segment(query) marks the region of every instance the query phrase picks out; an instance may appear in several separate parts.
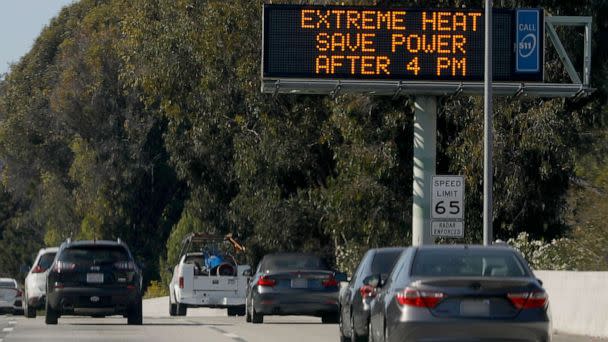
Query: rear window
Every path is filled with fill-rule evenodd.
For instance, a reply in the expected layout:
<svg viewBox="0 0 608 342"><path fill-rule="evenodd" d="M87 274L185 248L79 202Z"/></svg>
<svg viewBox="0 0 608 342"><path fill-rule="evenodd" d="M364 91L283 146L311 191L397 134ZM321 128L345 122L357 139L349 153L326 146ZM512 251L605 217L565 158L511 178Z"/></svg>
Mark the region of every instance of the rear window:
<svg viewBox="0 0 608 342"><path fill-rule="evenodd" d="M443 249L439 250L419 250L416 255L412 267L411 276L437 277L529 277L528 273L525 267L521 263L513 251L503 250L481 249Z"/></svg>
<svg viewBox="0 0 608 342"><path fill-rule="evenodd" d="M327 270L328 268L324 261L320 258L312 255L298 254L291 254L289 255L275 255L264 258L260 267L261 271L272 270L296 270L300 269L307 270Z"/></svg>
<svg viewBox="0 0 608 342"><path fill-rule="evenodd" d="M76 246L65 249L61 254L59 258L60 261L70 262L80 264L96 264L113 263L119 261L130 261L127 251L122 246Z"/></svg>
<svg viewBox="0 0 608 342"><path fill-rule="evenodd" d="M11 281L0 281L0 287L3 288L16 288L16 286L15 282Z"/></svg>
<svg viewBox="0 0 608 342"><path fill-rule="evenodd" d="M389 274L392 270L395 263L399 257L402 251L398 250L396 251L388 251L380 252L376 253L373 260L372 259L371 270L372 274Z"/></svg>
<svg viewBox="0 0 608 342"><path fill-rule="evenodd" d="M40 266L43 270L47 270L52 264L54 260L56 254L55 252L51 252L49 253L43 254L40 258L37 266Z"/></svg>

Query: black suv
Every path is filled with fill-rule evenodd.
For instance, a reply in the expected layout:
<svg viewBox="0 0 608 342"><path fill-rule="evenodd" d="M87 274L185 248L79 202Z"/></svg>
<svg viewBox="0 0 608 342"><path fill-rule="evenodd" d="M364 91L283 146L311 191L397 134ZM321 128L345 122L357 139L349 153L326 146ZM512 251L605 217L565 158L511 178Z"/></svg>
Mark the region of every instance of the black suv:
<svg viewBox="0 0 608 342"><path fill-rule="evenodd" d="M143 320L142 305L142 280L141 271L135 262L127 246L120 241L82 241L72 242L68 240L60 246L47 279L46 324L57 324L60 316L64 314L103 317L110 315L122 315L127 318L130 325L141 325Z"/></svg>

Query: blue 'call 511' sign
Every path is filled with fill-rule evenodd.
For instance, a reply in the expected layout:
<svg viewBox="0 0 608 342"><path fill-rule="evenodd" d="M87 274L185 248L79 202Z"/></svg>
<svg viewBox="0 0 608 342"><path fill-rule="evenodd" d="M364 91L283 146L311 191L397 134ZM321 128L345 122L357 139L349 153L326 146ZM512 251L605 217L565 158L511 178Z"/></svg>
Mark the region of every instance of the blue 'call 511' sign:
<svg viewBox="0 0 608 342"><path fill-rule="evenodd" d="M540 68L542 37L542 22L540 19L542 12L538 9L523 9L516 12L516 71L520 73L534 73L539 72Z"/></svg>

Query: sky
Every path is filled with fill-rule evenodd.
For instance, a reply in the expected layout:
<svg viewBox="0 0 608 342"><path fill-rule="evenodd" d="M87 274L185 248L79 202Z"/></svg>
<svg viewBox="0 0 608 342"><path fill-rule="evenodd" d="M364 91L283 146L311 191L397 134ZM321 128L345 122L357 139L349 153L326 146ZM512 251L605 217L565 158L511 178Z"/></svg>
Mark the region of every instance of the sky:
<svg viewBox="0 0 608 342"><path fill-rule="evenodd" d="M51 18L57 16L63 7L74 2L76 0L0 0L0 76L9 71L9 63L15 63L30 50L35 40L41 32L44 27L50 22Z"/></svg>

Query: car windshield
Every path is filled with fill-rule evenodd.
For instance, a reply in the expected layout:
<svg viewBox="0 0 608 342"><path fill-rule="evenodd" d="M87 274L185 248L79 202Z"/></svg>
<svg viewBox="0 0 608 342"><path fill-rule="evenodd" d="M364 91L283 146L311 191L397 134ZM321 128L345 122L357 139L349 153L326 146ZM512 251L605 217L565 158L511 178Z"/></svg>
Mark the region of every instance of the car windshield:
<svg viewBox="0 0 608 342"><path fill-rule="evenodd" d="M119 261L129 261L129 257L125 249L120 246L79 246L75 247L70 247L62 252L59 259L60 261L71 262L81 264L100 264L113 263Z"/></svg>
<svg viewBox="0 0 608 342"><path fill-rule="evenodd" d="M415 257L411 273L412 276L434 277L527 277L528 273L526 269L521 263L514 252L509 250L477 249L431 249L429 250L419 250Z"/></svg>
<svg viewBox="0 0 608 342"><path fill-rule="evenodd" d="M43 254L40 258L37 266L40 266L43 270L47 270L52 264L54 260L56 254L55 252L51 252L49 253Z"/></svg>
<svg viewBox="0 0 608 342"><path fill-rule="evenodd" d="M371 270L372 274L386 274L390 273L396 261L400 255L402 251L400 250L392 250L390 251L381 251L375 254L374 258L371 265Z"/></svg>
<svg viewBox="0 0 608 342"><path fill-rule="evenodd" d="M267 257L264 259L260 267L261 271L274 270L295 270L299 269L312 270L327 270L328 268L325 263L321 258L312 255L302 254L292 254L288 255L275 255Z"/></svg>
<svg viewBox="0 0 608 342"><path fill-rule="evenodd" d="M0 281L0 287L3 288L14 288L16 287L14 282L12 281Z"/></svg>

